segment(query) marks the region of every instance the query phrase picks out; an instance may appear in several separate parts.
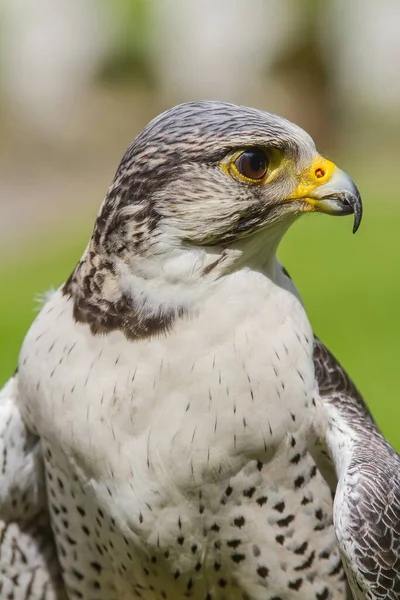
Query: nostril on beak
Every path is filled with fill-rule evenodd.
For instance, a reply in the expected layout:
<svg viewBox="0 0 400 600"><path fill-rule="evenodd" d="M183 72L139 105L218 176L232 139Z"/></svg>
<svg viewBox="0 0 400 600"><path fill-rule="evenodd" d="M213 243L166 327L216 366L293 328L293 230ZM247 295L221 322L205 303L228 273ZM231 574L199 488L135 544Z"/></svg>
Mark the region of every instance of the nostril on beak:
<svg viewBox="0 0 400 600"><path fill-rule="evenodd" d="M315 175L317 179L323 178L325 175L325 170L322 168L320 167L315 170Z"/></svg>

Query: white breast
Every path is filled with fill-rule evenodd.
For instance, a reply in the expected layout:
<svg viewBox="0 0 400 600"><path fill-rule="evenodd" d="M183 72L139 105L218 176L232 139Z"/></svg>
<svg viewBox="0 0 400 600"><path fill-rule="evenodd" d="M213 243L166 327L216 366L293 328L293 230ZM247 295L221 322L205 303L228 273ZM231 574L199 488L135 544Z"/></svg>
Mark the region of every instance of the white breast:
<svg viewBox="0 0 400 600"><path fill-rule="evenodd" d="M27 417L43 437L62 450L78 475L84 478L106 502L106 485L117 489L126 520L136 521L135 508L146 502L146 497L156 485L160 497L173 493L189 497L199 483L221 481L239 471L247 461L261 456L265 460L273 456L289 431L308 428L312 413L311 401L314 391L314 375L312 361L312 334L304 309L295 295L275 284L261 274L245 270L221 283L207 299L198 314L175 323L172 332L144 340L130 342L119 331L93 337L86 325L73 323L71 302L58 291L45 306L30 330L21 353L21 401ZM129 484L135 477L135 500L133 504Z"/></svg>

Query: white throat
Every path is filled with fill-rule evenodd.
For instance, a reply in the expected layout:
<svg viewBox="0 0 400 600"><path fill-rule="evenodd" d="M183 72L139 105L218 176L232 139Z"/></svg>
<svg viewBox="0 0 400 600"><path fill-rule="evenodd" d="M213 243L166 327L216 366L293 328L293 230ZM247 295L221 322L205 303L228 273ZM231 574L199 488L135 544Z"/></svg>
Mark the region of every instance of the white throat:
<svg viewBox="0 0 400 600"><path fill-rule="evenodd" d="M171 246L160 237L152 246L151 256L134 256L130 264L121 263L116 266L123 292L140 301L151 313L161 310L165 312L183 307L188 310L195 309L217 288L228 285L228 279L235 277L237 281L239 273L252 271L276 284L282 286L282 269L276 257L276 250L287 227L283 228L281 222L278 227L270 228L267 234L262 232L239 241L227 247L200 247L187 245L181 246ZM285 282L284 287L292 287Z"/></svg>

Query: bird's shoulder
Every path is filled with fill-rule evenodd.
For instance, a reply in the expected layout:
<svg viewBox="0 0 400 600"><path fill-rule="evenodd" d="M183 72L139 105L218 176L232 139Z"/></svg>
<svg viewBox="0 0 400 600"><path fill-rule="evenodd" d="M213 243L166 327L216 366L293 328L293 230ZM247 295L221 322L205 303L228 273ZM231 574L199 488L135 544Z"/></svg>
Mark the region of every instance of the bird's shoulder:
<svg viewBox="0 0 400 600"><path fill-rule="evenodd" d="M400 588L400 456L380 432L360 392L340 363L319 339L314 340L314 361L316 378L320 396L319 408L323 416L324 430L320 436L320 457L317 461L321 470L330 484L334 481L335 495L334 525L349 581L355 598L399 598Z"/></svg>
<svg viewBox="0 0 400 600"><path fill-rule="evenodd" d="M400 591L400 456L380 432L361 393L345 369L318 337L314 336L313 357L317 394L316 399L318 415L315 426L316 437L315 447L310 449L320 471L330 486L335 496L334 509L334 526L349 583L355 599L399 598ZM282 267L283 276L291 280L288 272Z"/></svg>

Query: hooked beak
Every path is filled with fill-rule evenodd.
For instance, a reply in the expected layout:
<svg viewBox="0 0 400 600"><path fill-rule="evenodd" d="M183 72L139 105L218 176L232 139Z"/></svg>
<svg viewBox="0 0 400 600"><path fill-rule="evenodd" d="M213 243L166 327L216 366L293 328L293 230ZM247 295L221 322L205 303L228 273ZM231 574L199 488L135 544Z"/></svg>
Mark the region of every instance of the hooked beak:
<svg viewBox="0 0 400 600"><path fill-rule="evenodd" d="M313 162L311 169L307 170L301 177L301 181L297 188L290 196L289 200L303 200L303 210L306 212L319 212L337 216L353 214L354 216L353 234L357 231L361 223L363 208L360 194L355 184L349 176L329 161L321 157L317 157Z"/></svg>

